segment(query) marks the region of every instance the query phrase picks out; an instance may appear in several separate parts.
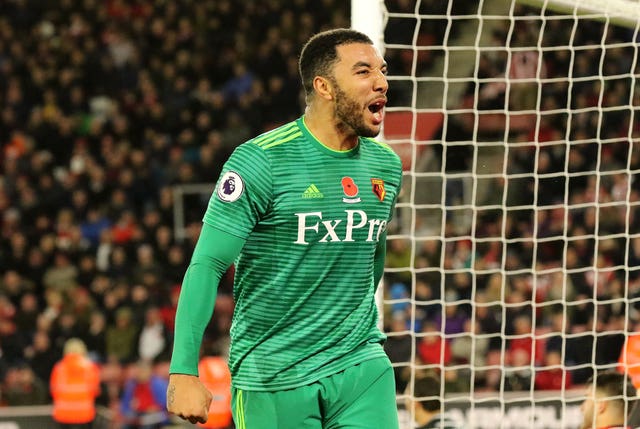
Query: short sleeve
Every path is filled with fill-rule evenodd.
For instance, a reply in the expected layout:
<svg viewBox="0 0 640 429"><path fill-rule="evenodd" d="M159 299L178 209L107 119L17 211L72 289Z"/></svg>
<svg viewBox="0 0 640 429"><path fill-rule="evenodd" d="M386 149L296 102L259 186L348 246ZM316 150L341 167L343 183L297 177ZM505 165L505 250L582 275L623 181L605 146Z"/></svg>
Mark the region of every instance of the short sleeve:
<svg viewBox="0 0 640 429"><path fill-rule="evenodd" d="M270 164L263 149L249 142L239 146L232 154L224 166L208 205L202 222L245 240L255 226L266 213L271 205L272 197L272 180Z"/></svg>

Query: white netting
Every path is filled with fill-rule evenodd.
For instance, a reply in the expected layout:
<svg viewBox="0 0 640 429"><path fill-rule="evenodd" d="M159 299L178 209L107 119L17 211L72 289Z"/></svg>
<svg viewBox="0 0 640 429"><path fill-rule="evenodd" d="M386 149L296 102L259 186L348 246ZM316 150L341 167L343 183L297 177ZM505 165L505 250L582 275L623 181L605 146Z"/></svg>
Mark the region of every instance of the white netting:
<svg viewBox="0 0 640 429"><path fill-rule="evenodd" d="M639 207L640 135L637 44L640 4L636 1L528 1L528 5L510 1L386 0L384 46L390 72L390 104L385 122L385 138L403 157L406 169L404 194L389 241L388 266L385 279L385 327L390 336L387 349L396 366L400 404L413 395L414 380L430 370L441 374L443 382L440 392L452 413L471 428L574 428L582 421L579 407L585 382L596 370L616 369L627 338L636 338L640 305L640 219ZM633 364L635 350L627 354L622 368L635 375Z"/></svg>

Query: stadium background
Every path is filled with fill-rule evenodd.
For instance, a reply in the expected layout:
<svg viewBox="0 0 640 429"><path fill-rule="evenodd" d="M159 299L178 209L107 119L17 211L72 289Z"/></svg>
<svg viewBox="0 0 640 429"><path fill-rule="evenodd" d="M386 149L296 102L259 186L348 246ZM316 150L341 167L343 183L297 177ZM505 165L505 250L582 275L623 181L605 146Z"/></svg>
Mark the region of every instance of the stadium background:
<svg viewBox="0 0 640 429"><path fill-rule="evenodd" d="M226 157L241 141L299 116L302 106L295 58L303 42L317 30L350 25L349 4L341 0L237 2L233 1L7 0L0 3L0 375L0 402L5 406L48 404L47 380L66 338L81 337L103 369L103 394L98 400L117 422L123 383L132 376L132 364L140 358L153 360L160 375L166 371L177 292L197 235L208 194L174 194L175 187L214 182ZM636 329L639 282L637 271L607 267L635 267L640 259L640 246L615 238L594 252L596 239L574 240L569 247L570 263L579 269L570 275L571 293L558 298L558 276L545 276L546 288L532 289L530 275L518 269L536 261L547 268L563 264L564 240L556 239L563 209L556 207L558 187L565 188L564 165L569 161L574 175L569 185L572 201L591 201L596 190L591 171L615 171L624 163L634 173L640 166L640 153L635 146L614 140L629 127L630 113L617 110L604 114L589 111L574 122L570 134L577 139L608 138L611 145L580 144L568 160L550 143L533 164L531 146L517 144L510 153L509 172L549 174L534 186L526 175L508 190L499 179L485 185L497 189L476 202L483 210L474 268L484 270L503 257L491 239L500 235L502 195L508 206L548 206L544 217L534 219L527 210L513 211L504 236L544 238L534 255L530 244L514 241L508 250L506 273L470 275L470 232L464 216L453 210L438 233L455 240L429 240L431 213L418 216L420 239L403 237L401 221L393 226L398 238L390 241L384 297L394 302L385 307L385 330L392 333L386 347L397 368L399 395L421 364L441 368L447 393L498 392L570 388L582 385L596 366L616 366L627 328ZM425 148L423 171L469 172L473 154L468 116L433 117L423 139L453 143L446 152L439 143ZM608 215L595 216L590 208L572 211L571 235L638 231L635 203L629 210L630 225L618 212L626 207L619 195L624 178L612 175L597 185L613 200ZM205 348L226 351L232 310L231 271L220 285L214 320L206 332ZM421 52L416 70L410 70L414 57L401 48L387 50L391 76L430 75L444 54L438 50ZM549 114L535 131L527 123L508 137L513 142L560 140L567 130L561 114ZM465 31L463 25L449 33L446 19L435 19L420 27L420 43L437 45ZM385 32L385 43L411 44L414 28L390 19ZM400 79L391 81L390 109L411 105L412 88ZM544 87L544 110L566 105L568 86L560 84ZM573 86L576 103L591 106L600 93L592 81ZM544 58L549 76L566 76L568 61L559 50ZM606 73L616 75L629 69L630 52L621 49L608 61ZM588 21L573 44L598 43L603 24ZM451 180L444 198L453 207L464 199L464 181ZM571 64L581 76L594 75L592 54L585 52ZM480 64L479 76L498 76L501 57L488 55ZM631 80L627 76L611 82L611 101L627 93ZM447 1L422 1L420 9L438 16L447 12ZM488 122L480 137L497 140L504 135L504 125ZM414 13L414 1L386 1L389 12ZM176 234L174 196L182 197L184 234ZM470 326L471 302L504 302L475 313L475 326ZM621 28L610 30L609 42L630 40L634 33ZM467 374L471 358L479 366L497 363L502 369ZM456 2L451 14L477 13L472 2ZM470 83L458 94L461 107L478 93ZM488 110L505 101L487 96L477 106ZM532 367L564 366L540 378ZM558 27L546 34L560 43L568 34ZM637 201L638 182L629 177L631 200ZM505 43L505 28L494 32L496 46ZM594 286L594 266L605 273ZM522 372L517 362L535 362ZM408 267L425 268L418 277ZM557 305L539 306L546 300L557 300ZM435 347L424 338L441 340ZM597 295L597 302L582 299Z"/></svg>

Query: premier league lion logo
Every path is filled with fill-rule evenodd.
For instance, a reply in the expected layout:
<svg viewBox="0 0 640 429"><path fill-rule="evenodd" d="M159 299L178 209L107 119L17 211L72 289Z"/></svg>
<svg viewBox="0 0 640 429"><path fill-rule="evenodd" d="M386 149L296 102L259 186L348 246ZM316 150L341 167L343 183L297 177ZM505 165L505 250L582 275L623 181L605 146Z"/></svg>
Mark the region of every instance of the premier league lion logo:
<svg viewBox="0 0 640 429"><path fill-rule="evenodd" d="M242 194L244 189L244 184L243 180L239 174L233 171L228 171L220 179L217 192L218 197L221 201L230 202L236 201Z"/></svg>
<svg viewBox="0 0 640 429"><path fill-rule="evenodd" d="M227 195L231 195L234 191L236 187L235 185L235 181L233 177L228 178L223 184L223 192Z"/></svg>

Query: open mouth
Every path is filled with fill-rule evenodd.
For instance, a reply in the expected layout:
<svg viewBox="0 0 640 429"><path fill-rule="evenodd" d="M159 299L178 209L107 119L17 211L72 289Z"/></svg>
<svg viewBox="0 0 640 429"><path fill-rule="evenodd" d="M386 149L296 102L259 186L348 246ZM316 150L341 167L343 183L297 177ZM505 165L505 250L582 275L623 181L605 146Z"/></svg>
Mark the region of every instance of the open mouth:
<svg viewBox="0 0 640 429"><path fill-rule="evenodd" d="M375 114L376 113L380 112L384 107L386 103L384 100L377 100L368 106L369 111L370 111Z"/></svg>
<svg viewBox="0 0 640 429"><path fill-rule="evenodd" d="M382 122L383 118L383 110L386 103L386 99L378 99L368 105L368 109L373 115L374 124L378 125Z"/></svg>

